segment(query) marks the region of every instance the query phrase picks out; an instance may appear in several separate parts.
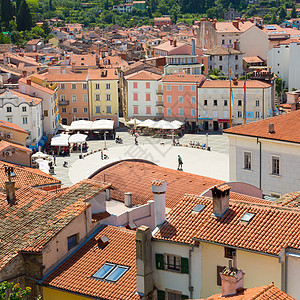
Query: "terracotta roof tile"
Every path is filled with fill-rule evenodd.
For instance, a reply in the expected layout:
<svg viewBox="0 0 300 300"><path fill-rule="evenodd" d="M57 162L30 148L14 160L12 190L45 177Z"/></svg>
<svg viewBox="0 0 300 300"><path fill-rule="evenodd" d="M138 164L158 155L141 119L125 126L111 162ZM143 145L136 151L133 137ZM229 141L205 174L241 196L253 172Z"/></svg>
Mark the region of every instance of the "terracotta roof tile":
<svg viewBox="0 0 300 300"><path fill-rule="evenodd" d="M156 81L161 79L162 77L162 75L160 75L150 72L143 70L136 72L132 74L125 76L126 80L152 80Z"/></svg>
<svg viewBox="0 0 300 300"><path fill-rule="evenodd" d="M98 299L122 300L129 299L141 299L136 292L136 254L135 231L125 229L112 226L107 226L100 231L94 236L77 251L49 275L41 284L78 294L94 297ZM120 265L128 266L129 270L115 283L107 281L95 279L91 277L107 262ZM108 244L102 248L98 248L98 240L105 235L109 240Z"/></svg>
<svg viewBox="0 0 300 300"><path fill-rule="evenodd" d="M47 79L48 82L66 82L68 81L73 82L78 81L82 82L83 81L87 81L87 74L85 73L76 73L58 74L50 74L46 73L45 75L44 73L44 79Z"/></svg>
<svg viewBox="0 0 300 300"><path fill-rule="evenodd" d="M232 49L229 52L229 48L221 47L216 47L214 48L209 49L205 51L204 50L204 54L209 55L229 55L242 54L244 53L238 50Z"/></svg>
<svg viewBox="0 0 300 300"><path fill-rule="evenodd" d="M180 74L176 74L174 75L166 75L164 76L162 81L165 82L187 82L200 83L205 81L206 80L205 76L201 75L194 75Z"/></svg>
<svg viewBox="0 0 300 300"><path fill-rule="evenodd" d="M296 143L300 143L300 137L298 133L300 124L300 110L296 110L298 111L288 113L278 116L262 120L248 124L238 126L227 129L223 131L227 134L231 134L248 136L265 138L268 139L284 141ZM270 122L274 124L275 133L269 133L269 126Z"/></svg>
<svg viewBox="0 0 300 300"><path fill-rule="evenodd" d="M29 133L27 131L23 129L19 126L13 123L8 122L3 120L0 120L0 128L2 127L7 128L12 130L16 130L27 134Z"/></svg>
<svg viewBox="0 0 300 300"><path fill-rule="evenodd" d="M100 192L107 186L107 184L95 183L92 181L85 180L71 187L68 192L61 196L38 189L30 187L23 188L16 191L16 196L17 202L13 205L8 205L7 201L0 201L0 270L12 259L19 254L20 251L40 252L55 235L87 208L86 201Z"/></svg>
<svg viewBox="0 0 300 300"><path fill-rule="evenodd" d="M28 167L5 162L0 160L0 191L5 189L5 183L7 180L7 176L5 173L5 166L13 167L15 175L17 176L12 179L15 183L16 190L25 186L32 187L53 186L61 184L60 180L57 179L52 176L41 171L41 170Z"/></svg>
<svg viewBox="0 0 300 300"><path fill-rule="evenodd" d="M228 80L206 80L203 84L201 88L228 88L228 92L229 90L230 85ZM248 80L246 83L246 88L266 88L271 87L271 85L267 83L261 81L255 80ZM233 89L238 88L243 88L244 86L244 80L237 80L237 84L232 84L232 87Z"/></svg>
<svg viewBox="0 0 300 300"><path fill-rule="evenodd" d="M260 252L276 255L284 248L288 247L300 249L300 235L298 227L300 220L300 210L284 208L274 205L264 205L234 200L230 200L230 207L221 219L212 217L213 207L211 198L207 197L199 197L192 195L186 195L168 215L168 219L155 235L155 238L170 241L185 243L192 243L194 238L203 241L217 243ZM247 223L241 221L241 218L246 212L254 214L254 217ZM198 214L192 213L193 209L199 204L205 205L205 208Z"/></svg>
<svg viewBox="0 0 300 300"><path fill-rule="evenodd" d="M295 207L300 207L300 192L292 192L294 193L289 193L284 195L278 199L274 201L274 203L280 206Z"/></svg>
<svg viewBox="0 0 300 300"><path fill-rule="evenodd" d="M199 195L214 185L224 183L223 181L211 178L170 169L151 164L141 162L123 161L103 170L93 177L93 180L109 182L112 184L111 197L116 200L124 202L124 192L132 192L132 197L133 205L146 204L148 200L153 200L154 196L151 190L151 186L152 180L156 180L167 181L166 202L166 208L173 208L178 203L185 193L190 193Z"/></svg>
<svg viewBox="0 0 300 300"><path fill-rule="evenodd" d="M272 284L264 286L246 289L236 295L229 296L223 297L230 300L267 300L267 299L272 300L293 300L294 298L285 293L279 289L272 283ZM208 300L219 300L222 296L222 294L215 294L205 299Z"/></svg>
<svg viewBox="0 0 300 300"><path fill-rule="evenodd" d="M88 79L91 80L118 80L119 77L118 74L115 69L89 69L88 72ZM107 72L107 75L103 77L101 76L102 72Z"/></svg>
<svg viewBox="0 0 300 300"><path fill-rule="evenodd" d="M0 151L3 151L8 148L16 148L20 150L28 152L30 155L32 152L32 150L24 146L13 143L8 142L4 140L0 140Z"/></svg>

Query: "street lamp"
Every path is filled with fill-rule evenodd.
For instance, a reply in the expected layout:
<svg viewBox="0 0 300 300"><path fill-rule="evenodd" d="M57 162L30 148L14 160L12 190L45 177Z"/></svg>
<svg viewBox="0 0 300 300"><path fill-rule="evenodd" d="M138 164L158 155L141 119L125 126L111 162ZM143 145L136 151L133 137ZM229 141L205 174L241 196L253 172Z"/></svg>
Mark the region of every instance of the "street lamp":
<svg viewBox="0 0 300 300"><path fill-rule="evenodd" d="M104 133L104 150L107 150L106 143L106 134L110 133L106 131Z"/></svg>

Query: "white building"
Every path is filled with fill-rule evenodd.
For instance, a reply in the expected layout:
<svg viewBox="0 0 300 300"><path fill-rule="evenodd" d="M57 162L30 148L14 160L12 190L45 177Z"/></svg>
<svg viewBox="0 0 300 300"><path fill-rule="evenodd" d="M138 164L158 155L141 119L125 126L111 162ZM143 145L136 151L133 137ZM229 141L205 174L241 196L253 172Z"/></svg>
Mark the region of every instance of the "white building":
<svg viewBox="0 0 300 300"><path fill-rule="evenodd" d="M279 197L285 194L299 190L300 166L300 158L299 154L300 148L299 128L300 124L300 111L296 111L290 113L249 124L228 129L225 132L229 139L230 181L241 181L255 186L261 189L266 196Z"/></svg>
<svg viewBox="0 0 300 300"><path fill-rule="evenodd" d="M163 76L143 70L132 74L125 76L127 93L127 117L134 117L144 119L151 118L155 118L159 112L158 103L162 95L162 90L160 81Z"/></svg>
<svg viewBox="0 0 300 300"><path fill-rule="evenodd" d="M230 119L230 86L228 80L206 80L198 91L198 119L201 129L206 130L221 130L229 127ZM246 80L246 121L247 123L267 118L273 116L274 104L274 85L266 82L255 80ZM239 125L244 123L244 80L232 80L233 104L231 108L231 115L232 125Z"/></svg>
<svg viewBox="0 0 300 300"><path fill-rule="evenodd" d="M21 78L19 81L19 89L21 93L26 94L30 96L34 96L43 99L42 104L43 114L41 118L43 121L43 129L46 135L55 133L60 121L58 106L58 97L57 88L52 89L46 86L45 79L42 80L42 85L33 82L33 80L37 80L39 78L33 76L30 78Z"/></svg>
<svg viewBox="0 0 300 300"><path fill-rule="evenodd" d="M290 92L293 88L299 90L300 88L299 75L300 77L300 59L299 61L300 53L300 44L298 40L293 40L287 43L283 42L279 45L273 47L268 53L268 66L271 67L273 72L285 81L285 88L286 86Z"/></svg>
<svg viewBox="0 0 300 300"><path fill-rule="evenodd" d="M29 133L30 133L26 141L27 146L39 142L42 137L43 133L42 114L42 99L37 97L31 96L12 90L7 90L0 95L0 119L16 124Z"/></svg>

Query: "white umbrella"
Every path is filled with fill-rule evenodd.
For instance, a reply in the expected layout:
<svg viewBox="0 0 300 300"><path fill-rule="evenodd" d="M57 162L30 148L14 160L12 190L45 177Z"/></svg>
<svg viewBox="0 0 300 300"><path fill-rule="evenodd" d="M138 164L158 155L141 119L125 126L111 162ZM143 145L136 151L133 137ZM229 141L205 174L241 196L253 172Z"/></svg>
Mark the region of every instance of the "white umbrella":
<svg viewBox="0 0 300 300"><path fill-rule="evenodd" d="M164 120L161 120L159 121L155 124L152 126L150 127L153 128L168 130L173 130L178 128L177 126L173 125L169 122Z"/></svg>
<svg viewBox="0 0 300 300"><path fill-rule="evenodd" d="M186 123L176 120L175 120L170 123L177 126L181 126L180 127L184 125Z"/></svg>
<svg viewBox="0 0 300 300"><path fill-rule="evenodd" d="M137 119L134 118L132 119L125 124L130 125L135 125L136 124L137 125L141 123L143 121L141 121Z"/></svg>
<svg viewBox="0 0 300 300"><path fill-rule="evenodd" d="M72 135L71 135L69 139L69 143L82 143L86 141L87 137L87 135L83 134L74 134Z"/></svg>
<svg viewBox="0 0 300 300"><path fill-rule="evenodd" d="M156 125L156 122L150 119L148 119L144 121L137 125L137 127L150 127L154 125L155 123Z"/></svg>
<svg viewBox="0 0 300 300"><path fill-rule="evenodd" d="M66 134L60 134L53 136L51 140L51 146L68 146L68 142L70 135Z"/></svg>
<svg viewBox="0 0 300 300"><path fill-rule="evenodd" d="M94 121L91 127L91 130L113 130L114 126L114 121L112 120L103 119L95 121Z"/></svg>
<svg viewBox="0 0 300 300"><path fill-rule="evenodd" d="M48 174L49 174L49 171L50 169L48 161L46 161L42 159L37 159L36 161L38 164L40 170Z"/></svg>
<svg viewBox="0 0 300 300"><path fill-rule="evenodd" d="M73 121L69 127L69 130L90 130L93 122L92 121L84 120L80 120L76 121Z"/></svg>
<svg viewBox="0 0 300 300"><path fill-rule="evenodd" d="M32 157L35 158L48 158L49 156L50 155L41 152L37 152L33 154Z"/></svg>

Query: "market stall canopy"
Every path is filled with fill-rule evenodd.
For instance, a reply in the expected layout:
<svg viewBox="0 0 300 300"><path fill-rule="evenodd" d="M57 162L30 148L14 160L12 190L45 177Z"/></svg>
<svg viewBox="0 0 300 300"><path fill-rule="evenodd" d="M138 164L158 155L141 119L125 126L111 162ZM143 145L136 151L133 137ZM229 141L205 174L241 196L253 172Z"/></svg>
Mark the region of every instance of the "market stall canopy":
<svg viewBox="0 0 300 300"><path fill-rule="evenodd" d="M178 126L171 124L172 123L165 120L161 120L157 122L155 122L157 123L152 126L151 127L151 128L167 130L174 130L179 128L181 126Z"/></svg>
<svg viewBox="0 0 300 300"><path fill-rule="evenodd" d="M186 123L176 120L175 120L170 123L177 126L181 126L180 127L184 125Z"/></svg>
<svg viewBox="0 0 300 300"><path fill-rule="evenodd" d="M91 121L83 120L79 120L77 121L73 121L69 127L69 130L90 130L92 126L93 122Z"/></svg>
<svg viewBox="0 0 300 300"><path fill-rule="evenodd" d="M66 134L60 134L53 136L51 140L51 146L68 146L68 143L70 135Z"/></svg>
<svg viewBox="0 0 300 300"><path fill-rule="evenodd" d="M157 123L155 122L157 121L150 120L152 119L148 119L144 121L137 125L137 127L150 127L151 129L151 125L152 126Z"/></svg>
<svg viewBox="0 0 300 300"><path fill-rule="evenodd" d="M32 157L35 158L47 158L50 156L48 154L41 152L37 152L33 154Z"/></svg>
<svg viewBox="0 0 300 300"><path fill-rule="evenodd" d="M69 143L82 143L86 141L87 137L87 135L83 134L74 134L72 135L71 135L69 139Z"/></svg>
<svg viewBox="0 0 300 300"><path fill-rule="evenodd" d="M115 121L111 120L101 119L103 120L98 120L93 122L91 129L92 130L113 130L114 126L114 122Z"/></svg>
<svg viewBox="0 0 300 300"><path fill-rule="evenodd" d="M59 125L57 130L60 131L68 131L70 127L71 126L60 124Z"/></svg>
<svg viewBox="0 0 300 300"><path fill-rule="evenodd" d="M132 119L125 124L128 125L135 125L136 124L137 125L141 123L143 121L141 121L137 119L134 118Z"/></svg>

